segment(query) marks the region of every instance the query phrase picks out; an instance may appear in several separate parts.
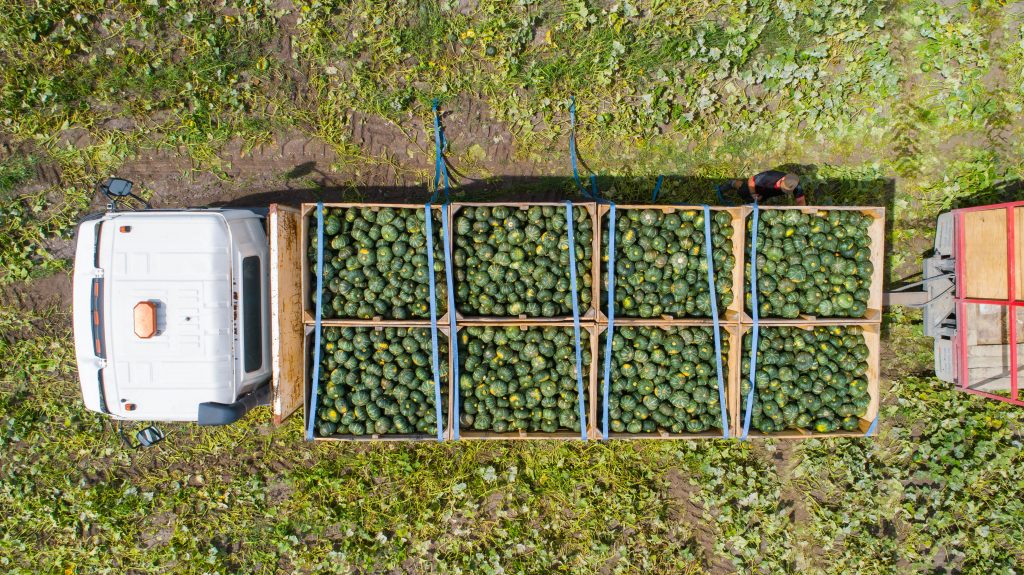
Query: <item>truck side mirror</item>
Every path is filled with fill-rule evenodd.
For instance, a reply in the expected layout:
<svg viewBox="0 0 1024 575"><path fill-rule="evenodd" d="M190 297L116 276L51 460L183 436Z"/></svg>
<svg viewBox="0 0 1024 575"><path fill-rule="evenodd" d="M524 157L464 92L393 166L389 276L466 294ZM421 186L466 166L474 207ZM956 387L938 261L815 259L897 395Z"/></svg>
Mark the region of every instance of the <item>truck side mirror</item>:
<svg viewBox="0 0 1024 575"><path fill-rule="evenodd" d="M118 422L118 432L123 443L128 447L135 449L152 447L165 439L166 435L164 432L154 425L148 426L136 432L135 435L136 443L132 444L124 433L123 422Z"/></svg>
<svg viewBox="0 0 1024 575"><path fill-rule="evenodd" d="M141 447L150 447L164 440L166 436L164 432L152 424L140 430L136 434L136 439L139 443Z"/></svg>
<svg viewBox="0 0 1024 575"><path fill-rule="evenodd" d="M134 183L126 179L119 178L115 178L111 178L105 183L100 186L101 191L108 197L112 199L115 197L127 197L131 195L131 191Z"/></svg>
<svg viewBox="0 0 1024 575"><path fill-rule="evenodd" d="M108 210L115 211L118 207L118 202L131 199L138 203L131 209L136 209L140 204L147 209L151 209L151 205L147 201L132 193L133 183L129 180L121 178L111 177L106 182L99 185L100 192L109 199Z"/></svg>

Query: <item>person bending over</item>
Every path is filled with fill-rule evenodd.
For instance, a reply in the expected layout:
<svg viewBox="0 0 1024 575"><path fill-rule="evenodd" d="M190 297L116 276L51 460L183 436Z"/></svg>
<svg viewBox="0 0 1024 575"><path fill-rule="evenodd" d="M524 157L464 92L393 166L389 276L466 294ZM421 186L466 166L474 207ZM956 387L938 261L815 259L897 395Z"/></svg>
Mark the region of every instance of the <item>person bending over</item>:
<svg viewBox="0 0 1024 575"><path fill-rule="evenodd" d="M746 180L737 179L731 181L731 186L740 196L745 201L762 203L772 198L793 193L793 201L795 205L806 205L805 195L800 186L800 178L796 174L773 170L768 170L757 174Z"/></svg>

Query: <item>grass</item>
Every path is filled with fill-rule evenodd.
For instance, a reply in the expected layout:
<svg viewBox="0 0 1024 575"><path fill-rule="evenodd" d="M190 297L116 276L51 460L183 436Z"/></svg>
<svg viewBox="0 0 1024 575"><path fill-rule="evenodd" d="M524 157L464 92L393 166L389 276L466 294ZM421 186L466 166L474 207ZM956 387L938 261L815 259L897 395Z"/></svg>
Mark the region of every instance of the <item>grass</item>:
<svg viewBox="0 0 1024 575"><path fill-rule="evenodd" d="M955 392L932 378L930 341L921 334L920 313L896 307L886 317L883 410L877 439L790 442L464 443L457 445L311 445L301 442L298 420L273 428L264 409L226 430L171 424L165 445L142 453L123 449L109 423L82 408L75 378L68 304L42 303L67 276L69 237L77 218L96 203L94 184L145 154L183 155L193 176L230 190L231 146L247 151L299 132L335 151L334 174L360 196L360 175L382 167L404 181L423 181L431 159L430 104L437 97L449 115L452 163L472 176L503 173L463 112L478 102L482 121L509 133L516 166L553 161L565 169L539 185L567 189L568 97L578 98L580 148L606 196L619 201L648 201L657 174L667 174L660 202L711 201L713 183L777 165L800 172L815 203L887 205L892 216L890 259L894 280L917 270L940 211L1019 196L1024 154L1024 15L998 0L962 2L853 0L602 3L587 1L382 2L322 0L61 1L6 4L0 12L0 447L0 570L13 573L702 573L898 573L925 572L1012 573L1024 562L1024 511L1016 494L1024 477L1021 410ZM386 152L362 147L352 131L356 117L370 118L390 134Z"/></svg>

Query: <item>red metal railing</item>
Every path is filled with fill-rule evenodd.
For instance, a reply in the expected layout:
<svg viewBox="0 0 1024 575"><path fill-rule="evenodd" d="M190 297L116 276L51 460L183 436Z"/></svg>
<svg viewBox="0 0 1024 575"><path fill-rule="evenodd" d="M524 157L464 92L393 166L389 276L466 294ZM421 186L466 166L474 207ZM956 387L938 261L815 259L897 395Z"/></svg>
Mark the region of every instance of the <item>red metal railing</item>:
<svg viewBox="0 0 1024 575"><path fill-rule="evenodd" d="M958 322L958 330L955 345L958 358L959 389L965 392L1017 405L1024 406L1024 401L1020 400L1018 386L1017 321L1017 310L1021 303L1017 301L1016 282L1015 208L1024 208L1024 201L959 209L954 211L956 251L956 306ZM1006 307L1008 312L1010 375L1010 397L970 388L968 364L969 358L967 340L967 317L966 308L968 304L985 304ZM971 212L1001 210L1006 212L1007 270L1007 300L968 297L966 292L965 249L965 214Z"/></svg>

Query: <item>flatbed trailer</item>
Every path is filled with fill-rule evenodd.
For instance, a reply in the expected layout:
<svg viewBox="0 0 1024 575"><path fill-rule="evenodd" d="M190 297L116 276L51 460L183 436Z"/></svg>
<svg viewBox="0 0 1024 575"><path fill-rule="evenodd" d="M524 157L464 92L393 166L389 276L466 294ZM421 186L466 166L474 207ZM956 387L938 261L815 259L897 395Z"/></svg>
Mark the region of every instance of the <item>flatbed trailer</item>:
<svg viewBox="0 0 1024 575"><path fill-rule="evenodd" d="M308 424L312 400L310 387L314 314L311 295L313 284L306 246L315 217L312 204L294 207L277 204L261 209L110 211L85 218L79 230L74 289L76 346L86 407L124 421L193 421L203 424L230 424L258 405L270 405L276 425L301 409ZM1023 406L1020 390L1021 354L1024 349L1024 244L1024 201L951 210L937 218L932 256L924 258L921 290L881 292L881 281L873 282L869 318L849 321L802 317L797 320L762 320L762 325L845 324L878 324L883 306L906 305L923 308L923 333L934 339L935 375L962 392ZM740 335L750 327L750 316L735 304L722 311L721 326ZM597 303L580 316L585 328L600 334L608 322ZM738 426L740 394L731 387L727 392L732 430ZM878 368L871 375L874 398L865 427L878 411ZM587 389L593 399L601 383L596 373L587 375ZM873 258L881 263L881 228L874 231ZM382 321L378 325L428 326L424 319L404 322ZM456 310L459 326L486 323L486 318L464 318ZM448 315L437 318L442 338L450 335ZM366 325L365 321L333 320L323 325ZM446 438L455 416L449 396ZM749 217L749 208L733 208L733 218ZM496 326L524 323L514 318L498 319ZM592 426L598 412L594 401L587 410ZM872 339L872 363L878 364L878 343ZM246 262L259 261L255 275ZM607 207L596 205L597 221ZM592 428L588 435L595 440L602 436ZM423 206L387 204L391 207L419 208ZM738 265L732 282L741 281ZM735 243L743 239L739 223ZM709 319L681 323L708 324ZM645 321L626 319L623 325ZM550 320L548 325L572 325Z"/></svg>
<svg viewBox="0 0 1024 575"><path fill-rule="evenodd" d="M935 374L938 378L952 384L960 391L1018 405L1024 405L1020 395L1021 354L1024 349L1024 314L1021 309L1024 287L1024 201L957 209L939 216L936 228L933 255L924 260L922 291L888 294L888 304L910 304L923 308L924 334L934 339Z"/></svg>

